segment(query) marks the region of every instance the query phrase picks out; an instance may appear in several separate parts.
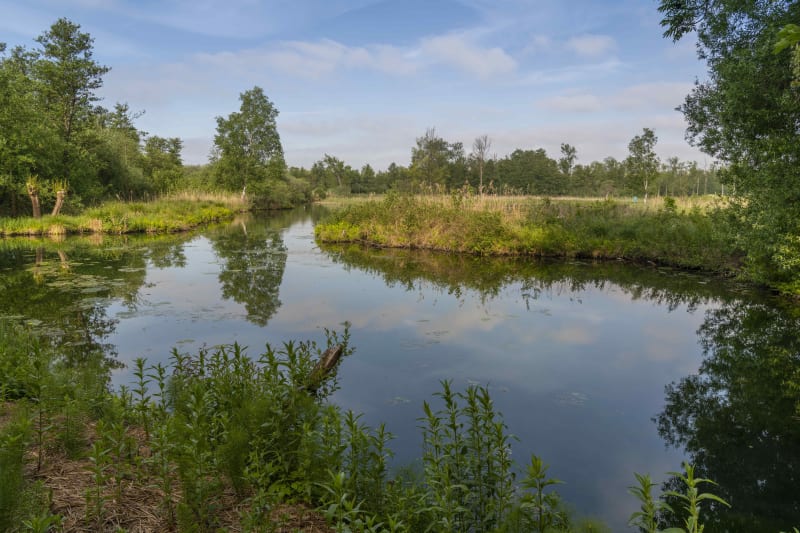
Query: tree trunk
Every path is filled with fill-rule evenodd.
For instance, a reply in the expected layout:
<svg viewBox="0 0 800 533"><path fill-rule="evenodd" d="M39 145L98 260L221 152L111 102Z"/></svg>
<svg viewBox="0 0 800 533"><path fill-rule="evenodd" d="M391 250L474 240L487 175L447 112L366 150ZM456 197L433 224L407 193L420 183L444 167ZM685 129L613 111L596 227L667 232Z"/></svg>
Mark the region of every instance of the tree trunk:
<svg viewBox="0 0 800 533"><path fill-rule="evenodd" d="M327 376L334 370L342 355L344 347L341 345L337 345L328 349L324 352L312 371L304 388L311 394L315 394Z"/></svg>
<svg viewBox="0 0 800 533"><path fill-rule="evenodd" d="M69 271L70 267L68 262L68 258L65 252L61 250L57 251L60 261L60 263L62 270Z"/></svg>
<svg viewBox="0 0 800 533"><path fill-rule="evenodd" d="M59 190L56 194L56 201L53 209L51 215L56 217L60 212L61 208L62 208L66 192L65 190Z"/></svg>
<svg viewBox="0 0 800 533"><path fill-rule="evenodd" d="M37 219L41 219L41 211L40 202L38 194L38 191L33 190L29 190L29 194L32 206L33 217Z"/></svg>

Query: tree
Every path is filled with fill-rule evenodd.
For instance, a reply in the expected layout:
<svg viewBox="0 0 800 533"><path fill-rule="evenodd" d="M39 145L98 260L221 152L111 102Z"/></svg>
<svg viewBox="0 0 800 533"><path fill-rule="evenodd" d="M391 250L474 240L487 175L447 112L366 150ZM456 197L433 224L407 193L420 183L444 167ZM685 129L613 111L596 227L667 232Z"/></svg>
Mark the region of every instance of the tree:
<svg viewBox="0 0 800 533"><path fill-rule="evenodd" d="M800 87L800 26L793 24L786 24L778 33L778 41L775 45L773 52L775 54L781 53L785 48L791 48L791 64L794 78L792 84L795 88Z"/></svg>
<svg viewBox="0 0 800 533"><path fill-rule="evenodd" d="M6 213L15 216L21 213L21 203L28 194L26 183L32 175L49 176L58 160L54 155L59 153L61 148L61 139L48 121L42 119L43 112L40 101L37 97L36 83L29 76L34 55L20 47L15 48L6 56L4 44L0 43L0 204L7 205Z"/></svg>
<svg viewBox="0 0 800 533"><path fill-rule="evenodd" d="M473 159L478 163L479 179L479 194L483 194L483 182L484 168L487 157L493 141L485 134L476 138L473 143L473 149L472 153Z"/></svg>
<svg viewBox="0 0 800 533"><path fill-rule="evenodd" d="M577 157L577 149L569 144L563 142L560 147L562 155L558 162L560 170L564 175L569 176L572 174L572 170Z"/></svg>
<svg viewBox="0 0 800 533"><path fill-rule="evenodd" d="M156 190L167 191L175 187L183 176L183 166L181 155L183 144L181 138L165 138L157 136L151 136L145 141L143 163L144 176Z"/></svg>
<svg viewBox="0 0 800 533"><path fill-rule="evenodd" d="M45 104L51 115L57 122L58 127L65 141L69 143L76 128L80 121L88 119L91 114L93 102L100 100L93 92L102 86L102 78L110 69L93 61L93 40L89 34L80 32L80 25L75 24L65 18L60 18L48 30L35 40L42 46L41 57L35 64L36 77L41 81Z"/></svg>
<svg viewBox="0 0 800 533"><path fill-rule="evenodd" d="M410 170L413 178L421 183L425 183L430 186L436 185L445 186L459 185L463 182L465 162L463 144L459 142L451 143L436 135L435 128L428 128L424 136L416 139L416 147L412 148L412 154Z"/></svg>
<svg viewBox="0 0 800 533"><path fill-rule="evenodd" d="M769 2L754 0L679 1L661 0L660 7L665 36L677 41L688 34L696 34L699 57L707 61L709 70L708 80L697 84L680 107L689 125L687 136L692 143L726 165L721 175L724 185L736 185L732 208L742 224L738 232L740 246L747 251L747 263L754 278L793 293L800 292L800 156L800 145L797 126L800 121L800 96L793 71L794 49L790 35L779 36L779 32L800 19L800 3L785 0ZM786 49L774 53L775 47L787 36Z"/></svg>
<svg viewBox="0 0 800 533"><path fill-rule="evenodd" d="M628 145L629 153L626 163L633 179L639 179L643 185L644 201L647 203L649 183L657 176L660 164L658 156L655 154L654 147L658 140L653 130L644 127L642 134L634 137Z"/></svg>
<svg viewBox="0 0 800 533"><path fill-rule="evenodd" d="M257 86L240 94L240 111L231 113L227 118L217 117L217 133L213 141L218 154L216 157L218 182L229 189L241 189L244 196L248 185L263 189L270 180L284 181L285 164L282 147L276 124L278 110L267 97L261 88Z"/></svg>
<svg viewBox="0 0 800 533"><path fill-rule="evenodd" d="M540 148L536 150L523 150L517 149L508 156L498 161L497 168L499 179L498 186L509 187L525 194L537 194L554 195L563 193L563 180L560 180L557 162L548 156L545 150Z"/></svg>

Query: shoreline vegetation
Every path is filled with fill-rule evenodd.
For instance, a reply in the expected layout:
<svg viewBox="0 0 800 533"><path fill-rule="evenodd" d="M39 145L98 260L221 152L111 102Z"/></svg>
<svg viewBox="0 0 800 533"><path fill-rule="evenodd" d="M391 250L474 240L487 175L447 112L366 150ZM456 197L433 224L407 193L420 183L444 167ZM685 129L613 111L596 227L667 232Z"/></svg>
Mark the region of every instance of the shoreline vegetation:
<svg viewBox="0 0 800 533"><path fill-rule="evenodd" d="M238 195L230 194L195 193L182 193L165 196L154 201L107 201L96 207L85 208L79 215L62 214L54 216L7 218L0 218L0 237L31 236L46 236L57 238L67 235L95 234L164 233L187 231L203 225L232 218L238 213L248 210L248 206Z"/></svg>
<svg viewBox="0 0 800 533"><path fill-rule="evenodd" d="M347 330L341 335L328 331L324 347L311 342L286 342L252 358L237 344L186 354L173 349L169 364L151 364L139 357L132 367L132 383L116 392L109 388L108 377L112 364L99 345L86 349L57 348L49 339L24 326L0 321L0 531L291 531L414 532L418 531L603 532L609 529L592 518L577 518L553 489L562 482L547 475L547 465L534 454L521 465L512 460L512 439L486 388L473 385L460 392L445 380L429 402L424 402L420 424L423 446L419 467L391 468L391 435L385 426L368 427L357 413L344 410L327 400L337 387L336 368L320 374L318 361L332 348L342 354L342 363L352 351ZM719 497L701 491L712 488L685 463L682 472L670 472L672 490L658 495L650 476L635 474L629 491L642 507L631 516L630 526L654 533L659 519L697 532L705 500L727 506Z"/></svg>
<svg viewBox="0 0 800 533"><path fill-rule="evenodd" d="M728 276L742 275L744 253L735 244L729 214L723 207L724 199L703 197L679 199L669 197L653 198L647 203L624 199L574 198L543 198L512 196L483 196L457 192L447 196L402 196L390 194L380 199L344 203L315 227L315 236L320 243L359 243L373 247L418 249L491 256L526 256L548 258L614 260L666 265Z"/></svg>

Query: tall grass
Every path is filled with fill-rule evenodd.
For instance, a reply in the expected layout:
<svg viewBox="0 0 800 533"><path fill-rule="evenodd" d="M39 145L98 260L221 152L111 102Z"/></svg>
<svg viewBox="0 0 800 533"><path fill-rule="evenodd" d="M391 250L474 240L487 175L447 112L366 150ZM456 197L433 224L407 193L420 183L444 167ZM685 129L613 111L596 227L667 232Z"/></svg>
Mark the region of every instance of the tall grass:
<svg viewBox="0 0 800 533"><path fill-rule="evenodd" d="M734 247L732 234L726 212L711 204L698 203L689 209L679 209L676 200L664 199L657 208L655 200L648 204L603 200L551 200L547 198L481 196L456 193L448 197L386 195L382 200L351 204L333 212L328 219L315 227L316 237L322 242L357 242L382 247L413 248L485 255L526 255L548 257L615 259L658 263L723 272L736 271L743 253Z"/></svg>
<svg viewBox="0 0 800 533"><path fill-rule="evenodd" d="M211 193L192 193L184 192L147 202L133 202L109 201L99 206L86 209L79 215L44 216L40 219L27 217L15 218L0 218L0 236L48 236L55 237L67 234L102 233L118 234L129 233L163 233L185 231L203 224L230 218L247 207L237 196Z"/></svg>

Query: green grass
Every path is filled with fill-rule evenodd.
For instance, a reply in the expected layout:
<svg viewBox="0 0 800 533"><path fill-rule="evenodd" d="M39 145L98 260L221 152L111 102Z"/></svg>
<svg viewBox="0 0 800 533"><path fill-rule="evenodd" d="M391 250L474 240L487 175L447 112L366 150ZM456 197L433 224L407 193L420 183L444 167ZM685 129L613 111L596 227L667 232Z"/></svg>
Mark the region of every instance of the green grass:
<svg viewBox="0 0 800 533"><path fill-rule="evenodd" d="M107 202L97 207L89 208L79 215L43 216L40 220L31 217L11 218L0 218L0 236L49 236L55 238L68 234L86 234L97 233L114 234L137 233L165 233L185 231L204 224L230 218L243 209L245 205L235 196L197 196L183 195L164 198L149 202L123 202L119 201Z"/></svg>
<svg viewBox="0 0 800 533"><path fill-rule="evenodd" d="M388 195L380 200L350 203L334 211L328 219L316 226L316 237L321 243L357 242L380 247L423 249L472 254L605 259L620 259L638 262L650 262L720 272L735 272L743 255L733 245L724 210L704 201L681 210L675 202L651 200L647 206L614 200L563 199L557 200L516 197L480 197L455 194L448 198Z"/></svg>

